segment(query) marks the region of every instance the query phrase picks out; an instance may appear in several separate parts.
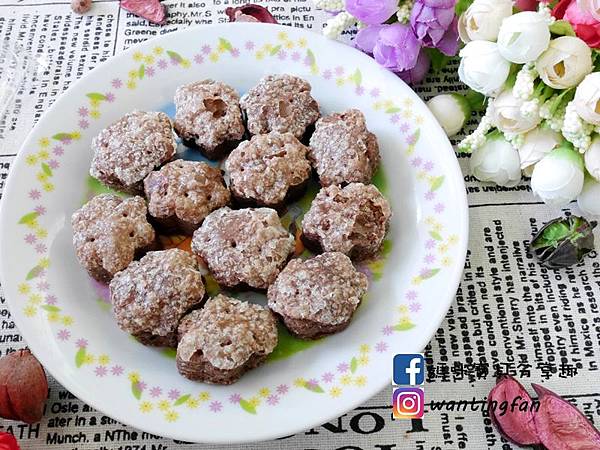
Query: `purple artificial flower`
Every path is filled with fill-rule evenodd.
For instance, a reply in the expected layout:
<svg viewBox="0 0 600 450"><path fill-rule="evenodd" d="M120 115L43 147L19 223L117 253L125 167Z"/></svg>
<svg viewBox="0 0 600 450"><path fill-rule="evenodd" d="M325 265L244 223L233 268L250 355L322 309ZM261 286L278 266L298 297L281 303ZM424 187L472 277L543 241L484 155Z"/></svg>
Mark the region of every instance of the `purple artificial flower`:
<svg viewBox="0 0 600 450"><path fill-rule="evenodd" d="M359 30L354 39L353 42L355 46L362 51L369 54L373 54L373 50L377 42L380 31L388 25L370 25Z"/></svg>
<svg viewBox="0 0 600 450"><path fill-rule="evenodd" d="M377 41L373 50L373 54L376 61L381 65L395 72L400 72L412 69L417 64L421 45L410 26L397 23L387 26L380 30Z"/></svg>
<svg viewBox="0 0 600 450"><path fill-rule="evenodd" d="M444 53L450 56L455 55L458 49L458 43L457 20L455 16L455 6L456 0L417 0L414 5L411 14L410 23L417 37L425 47L437 48Z"/></svg>
<svg viewBox="0 0 600 450"><path fill-rule="evenodd" d="M346 0L346 10L353 16L365 24L375 25L381 24L391 17L398 9L398 0Z"/></svg>
<svg viewBox="0 0 600 450"><path fill-rule="evenodd" d="M458 22L458 18L455 17L451 25L443 36L442 40L438 43L437 48L443 53L448 56L455 56L458 52L459 45Z"/></svg>
<svg viewBox="0 0 600 450"><path fill-rule="evenodd" d="M403 71L398 73L401 79L410 85L416 85L420 83L425 77L430 67L430 60L426 53L422 50L419 54L417 61L414 67L408 70Z"/></svg>

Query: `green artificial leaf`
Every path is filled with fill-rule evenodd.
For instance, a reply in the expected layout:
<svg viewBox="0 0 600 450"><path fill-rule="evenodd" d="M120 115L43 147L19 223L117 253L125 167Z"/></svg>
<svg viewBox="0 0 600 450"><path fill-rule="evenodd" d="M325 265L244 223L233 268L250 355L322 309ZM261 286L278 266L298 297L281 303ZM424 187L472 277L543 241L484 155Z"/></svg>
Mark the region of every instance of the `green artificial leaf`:
<svg viewBox="0 0 600 450"><path fill-rule="evenodd" d="M512 64L510 70L509 75L506 82L505 83L505 88L510 89L514 87L519 70L520 66L515 65L517 64Z"/></svg>
<svg viewBox="0 0 600 450"><path fill-rule="evenodd" d="M143 78L145 74L145 66L142 64L139 69L138 71L138 75L139 79L143 79Z"/></svg>
<svg viewBox="0 0 600 450"><path fill-rule="evenodd" d="M473 3L474 0L458 0L455 7L455 11L457 16L461 15L461 14L467 10L469 6Z"/></svg>
<svg viewBox="0 0 600 450"><path fill-rule="evenodd" d="M219 38L219 45L223 48L228 51L231 51L233 48L232 44L227 40L223 38Z"/></svg>
<svg viewBox="0 0 600 450"><path fill-rule="evenodd" d="M166 52L169 57L173 60L180 63L181 61L182 63L183 59L177 52L169 50L166 51Z"/></svg>
<svg viewBox="0 0 600 450"><path fill-rule="evenodd" d="M75 356L75 364L77 368L79 368L83 365L86 355L86 348L84 347L80 347Z"/></svg>
<svg viewBox="0 0 600 450"><path fill-rule="evenodd" d="M391 114L398 113L402 111L401 108L395 107L390 107L385 110L386 113Z"/></svg>
<svg viewBox="0 0 600 450"><path fill-rule="evenodd" d="M592 57L594 65L594 72L600 71L600 50L596 49L592 49Z"/></svg>
<svg viewBox="0 0 600 450"><path fill-rule="evenodd" d="M185 403L191 396L190 394L186 394L181 396L174 402L174 406L179 406Z"/></svg>
<svg viewBox="0 0 600 450"><path fill-rule="evenodd" d="M438 232L434 231L430 231L429 235L434 239L438 241L442 241L443 239L441 235Z"/></svg>
<svg viewBox="0 0 600 450"><path fill-rule="evenodd" d="M446 66L451 59L452 58L444 54L440 50L433 48L426 48L425 50L430 59L431 63L431 67L434 72L438 72Z"/></svg>
<svg viewBox="0 0 600 450"><path fill-rule="evenodd" d="M355 357L353 357L350 364L350 369L351 373L355 373L357 369L358 363Z"/></svg>
<svg viewBox="0 0 600 450"><path fill-rule="evenodd" d="M307 56L311 65L315 65L316 63L316 59L313 52L309 49L307 49Z"/></svg>
<svg viewBox="0 0 600 450"><path fill-rule="evenodd" d="M247 401L243 399L240 399L239 403L242 408L243 409L247 412L252 414L256 414L257 413L256 409L252 404Z"/></svg>
<svg viewBox="0 0 600 450"><path fill-rule="evenodd" d="M106 100L106 96L104 94L92 92L85 95L89 98L89 99L98 101L102 101Z"/></svg>
<svg viewBox="0 0 600 450"><path fill-rule="evenodd" d="M137 381L131 383L131 391L134 397L138 400L140 400L142 393L142 391L140 390L138 382Z"/></svg>
<svg viewBox="0 0 600 450"><path fill-rule="evenodd" d="M435 178L430 182L430 189L431 191L435 191L439 189L442 185L444 181L445 177L443 175Z"/></svg>
<svg viewBox="0 0 600 450"><path fill-rule="evenodd" d="M277 45L271 49L270 54L272 56L276 55L281 49L281 45Z"/></svg>
<svg viewBox="0 0 600 450"><path fill-rule="evenodd" d="M432 269L428 271L425 275L422 275L420 276L422 280L426 280L431 278L440 272L440 269L438 268L434 269Z"/></svg>
<svg viewBox="0 0 600 450"><path fill-rule="evenodd" d="M53 305L49 305L45 304L46 305L42 305L41 308L49 312L60 312L61 310L62 309L58 307Z"/></svg>
<svg viewBox="0 0 600 450"><path fill-rule="evenodd" d="M324 393L324 391L317 383L316 385L308 383L307 384L306 382L304 387L308 390L317 393Z"/></svg>
<svg viewBox="0 0 600 450"><path fill-rule="evenodd" d="M27 274L26 277L26 281L28 281L35 278L42 272L43 268L39 266L36 266L30 270Z"/></svg>
<svg viewBox="0 0 600 450"><path fill-rule="evenodd" d="M18 223L21 224L28 224L34 221L39 215L37 212L31 212L22 216Z"/></svg>
<svg viewBox="0 0 600 450"><path fill-rule="evenodd" d="M412 323L407 321L394 326L393 329L397 331L406 331L411 329L415 327L416 326Z"/></svg>
<svg viewBox="0 0 600 450"><path fill-rule="evenodd" d="M42 164L41 162L41 167L43 172L48 176L52 176L53 173L51 169L48 164L43 162Z"/></svg>
<svg viewBox="0 0 600 450"><path fill-rule="evenodd" d="M464 96L471 110L477 112L483 111L486 107L486 98L483 94L476 92L472 90L468 90L470 91Z"/></svg>
<svg viewBox="0 0 600 450"><path fill-rule="evenodd" d="M557 20L550 26L550 30L552 34L559 36L577 36L572 26L568 21L564 20Z"/></svg>

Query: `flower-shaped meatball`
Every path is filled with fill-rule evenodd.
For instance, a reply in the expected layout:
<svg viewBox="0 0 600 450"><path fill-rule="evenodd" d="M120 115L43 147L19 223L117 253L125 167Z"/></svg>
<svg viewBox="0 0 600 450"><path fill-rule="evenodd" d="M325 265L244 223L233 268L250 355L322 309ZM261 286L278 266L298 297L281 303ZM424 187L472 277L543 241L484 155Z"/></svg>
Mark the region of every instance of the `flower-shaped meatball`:
<svg viewBox="0 0 600 450"><path fill-rule="evenodd" d="M183 319L179 329L180 339L177 349L177 366L180 373L189 379L218 384L230 384L238 380L243 373L261 364L274 349L278 340L277 324L273 315L266 307L232 299L221 294L208 300L202 309L194 311Z"/></svg>
<svg viewBox="0 0 600 450"><path fill-rule="evenodd" d="M232 210L227 206L210 214L199 229L193 235L192 250L205 261L216 281L221 285L232 288L239 287L248 287L264 290L272 283L293 252L294 238L283 227L275 210L267 208Z"/></svg>
<svg viewBox="0 0 600 450"><path fill-rule="evenodd" d="M249 90L241 99L240 104L246 114L248 131L253 135L268 133L274 131L280 133L290 132L298 139L304 137L307 130L320 116L318 104L311 94L311 85L303 79L287 74L280 75L269 75L261 79L257 85Z"/></svg>
<svg viewBox="0 0 600 450"><path fill-rule="evenodd" d="M230 200L230 193L225 184L221 171L203 162L177 160L167 164L157 171L152 172L144 181L145 192L148 199L148 209L151 216L167 230L176 229L190 235L202 222L209 213L228 204Z"/></svg>
<svg viewBox="0 0 600 450"><path fill-rule="evenodd" d="M147 220L147 210L145 200L139 196L125 199L112 194L102 194L93 198L80 209L72 215L73 241L77 258L91 276L99 281L106 282L111 280L114 274L126 268L138 255L143 253L155 244L155 232Z"/></svg>
<svg viewBox="0 0 600 450"><path fill-rule="evenodd" d="M291 260L268 290L268 304L270 309L282 318L287 328L294 334L302 338L312 339L338 332L346 328L368 287L367 276L357 271L348 257L340 253L333 252L323 254L307 260L295 259Z"/></svg>
<svg viewBox="0 0 600 450"><path fill-rule="evenodd" d="M134 111L126 115L99 133L92 141L92 148L94 152L90 174L109 187L133 194L143 194L143 180L152 171L172 159L175 154L177 145L171 122L168 116L161 112L150 112Z"/></svg>
<svg viewBox="0 0 600 450"><path fill-rule="evenodd" d="M281 134L275 133L264 135L256 135L249 141L242 142L229 156L224 167L229 177L230 190L241 205L264 206L280 209L285 203L301 196L303 192L311 173L311 166L307 158L307 148L302 144L290 133Z"/></svg>
<svg viewBox="0 0 600 450"><path fill-rule="evenodd" d="M325 186L355 182L369 183L376 171L380 162L379 148L376 136L367 129L364 115L358 110L352 109L342 113L337 113L321 118L317 123L313 134L310 140L309 158L317 172L321 185Z"/></svg>
<svg viewBox="0 0 600 450"><path fill-rule="evenodd" d="M182 86L177 89L175 97L176 114L174 124L176 132L186 144L196 147L208 158L213 160L220 159L239 143L243 136L245 131L239 104L239 95L234 89L224 83L211 80L204 80Z"/></svg>
<svg viewBox="0 0 600 450"><path fill-rule="evenodd" d="M181 318L191 309L200 305L205 292L202 276L196 258L188 252L178 249L150 252L139 261L135 261L126 269L116 274L110 284L111 299L114 314L121 329L131 334L144 344L149 345L175 347L177 343L177 331Z"/></svg>
<svg viewBox="0 0 600 450"><path fill-rule="evenodd" d="M353 258L362 259L376 254L383 242L390 221L391 211L388 202L374 185L366 185L359 183L352 183L343 188L335 185L322 188L313 201L309 210L304 216L302 224L303 239L307 246L316 250L329 252L334 251L343 253Z"/></svg>

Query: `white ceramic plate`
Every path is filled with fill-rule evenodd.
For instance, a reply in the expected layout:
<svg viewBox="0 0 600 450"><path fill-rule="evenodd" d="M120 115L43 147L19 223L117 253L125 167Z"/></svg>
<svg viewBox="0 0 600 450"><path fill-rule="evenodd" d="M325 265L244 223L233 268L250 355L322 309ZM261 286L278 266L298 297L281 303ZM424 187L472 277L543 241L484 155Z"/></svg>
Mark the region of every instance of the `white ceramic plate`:
<svg viewBox="0 0 600 450"><path fill-rule="evenodd" d="M309 32L281 26L257 24L230 24L182 30L148 41L110 59L73 85L46 113L25 142L12 169L2 203L0 239L2 285L15 320L33 352L58 381L78 397L113 418L149 432L187 441L226 443L265 440L287 435L324 423L360 404L391 383L393 354L422 351L444 317L458 285L466 255L468 212L461 172L445 134L416 94L394 75L380 68L371 58L351 48ZM383 257L360 266L372 279L369 293L346 331L308 346L283 334L276 357L227 388L191 382L178 375L172 354L143 346L118 329L112 318L104 287L93 283L77 263L71 241L70 217L88 196L102 189L87 177L91 158L90 141L101 129L133 109L173 111L172 98L178 85L205 78L221 79L243 93L267 73L293 73L308 80L324 114L353 107L363 111L381 146L383 172L376 175L376 183L390 200L394 214ZM283 222L298 222L306 201L288 210Z"/></svg>

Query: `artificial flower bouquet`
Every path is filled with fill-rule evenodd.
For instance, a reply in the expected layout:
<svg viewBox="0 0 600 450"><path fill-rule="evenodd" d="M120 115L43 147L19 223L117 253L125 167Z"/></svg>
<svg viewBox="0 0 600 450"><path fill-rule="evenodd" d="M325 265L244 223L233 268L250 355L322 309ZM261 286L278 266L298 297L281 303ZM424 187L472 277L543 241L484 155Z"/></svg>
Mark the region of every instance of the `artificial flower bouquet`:
<svg viewBox="0 0 600 450"><path fill-rule="evenodd" d="M459 144L459 150L472 153L470 164L472 172L479 180L493 182L505 186L515 186L524 174L531 177L532 190L548 204L561 207L576 199L583 213L592 216L600 215L600 50L600 0L563 0L559 2L538 2L537 10L515 12L512 0L473 0L458 20L459 35L465 45L460 52L459 78L470 88L488 98L485 114L476 130ZM445 96L429 105L441 122L451 120L444 117L449 105L460 106L461 98ZM446 130L456 131L456 116Z"/></svg>
<svg viewBox="0 0 600 450"><path fill-rule="evenodd" d="M470 115L473 105L481 102L474 93L486 98L487 109L477 129L459 144L459 151L472 153L470 163L473 174L479 179L505 186L514 186L520 182L523 174L531 178L532 190L547 203L561 207L576 199L582 211L589 216L600 216L600 49L600 0L563 0L557 1L505 0L315 0L316 6L333 14L322 32L333 39L352 26L359 27L352 43L410 84L420 83L432 65L439 69L447 59L458 52L459 38L464 45L460 52L459 78L474 91L469 95L449 94L433 98L428 105L449 135L458 133Z"/></svg>
<svg viewBox="0 0 600 450"><path fill-rule="evenodd" d="M416 84L422 81L432 65L438 69L446 61L447 57L456 55L459 46L458 21L455 11L456 0L314 0L315 6L332 14L332 18L328 20L322 33L331 38L336 38L345 30L357 25L358 31L353 40L353 44L359 49L373 56L379 64L397 74L409 84Z"/></svg>

